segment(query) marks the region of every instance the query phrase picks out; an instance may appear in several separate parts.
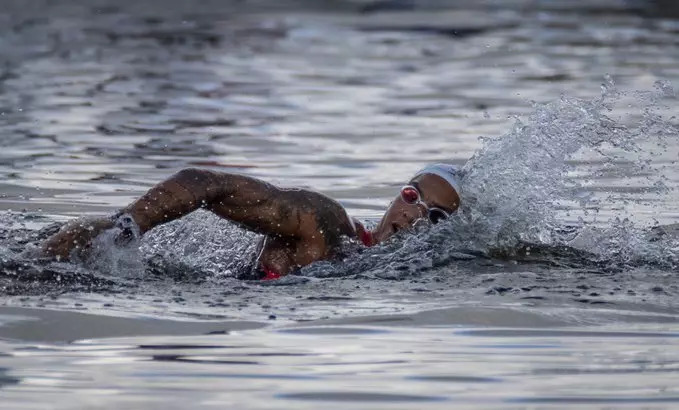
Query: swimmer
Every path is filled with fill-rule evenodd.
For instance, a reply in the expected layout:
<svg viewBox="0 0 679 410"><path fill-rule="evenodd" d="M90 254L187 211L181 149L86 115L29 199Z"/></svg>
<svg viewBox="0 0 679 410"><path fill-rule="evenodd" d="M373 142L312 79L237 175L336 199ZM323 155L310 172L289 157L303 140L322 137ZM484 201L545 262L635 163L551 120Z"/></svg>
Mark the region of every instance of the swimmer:
<svg viewBox="0 0 679 410"><path fill-rule="evenodd" d="M368 230L356 218L351 218L338 202L320 193L303 189L283 189L258 179L242 175L192 168L185 169L153 187L139 199L110 217L81 219L68 223L41 245L41 254L61 260L66 260L74 256L85 256L95 237L107 229L118 228L120 233L116 241L124 242L134 236L141 235L159 225L182 217L201 207L246 229L264 235L254 267L260 279L275 279L316 261L331 259L337 255L343 237L354 238L369 247L385 241L397 232L406 230L421 222L433 224L447 218L458 209L460 202L459 169L447 164L432 164L417 172L393 200L374 230Z"/></svg>

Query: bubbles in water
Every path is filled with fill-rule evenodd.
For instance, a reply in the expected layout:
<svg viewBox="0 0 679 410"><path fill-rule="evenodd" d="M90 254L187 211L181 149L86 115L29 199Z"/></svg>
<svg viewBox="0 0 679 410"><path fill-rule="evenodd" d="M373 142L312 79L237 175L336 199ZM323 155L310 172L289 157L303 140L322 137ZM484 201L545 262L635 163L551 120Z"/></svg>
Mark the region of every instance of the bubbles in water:
<svg viewBox="0 0 679 410"><path fill-rule="evenodd" d="M139 248L139 235L138 226L131 227L124 221L122 221L114 227L103 232L96 237L92 244L91 251L84 262L89 267L98 271L118 276L122 276L137 277L144 272L144 265Z"/></svg>
<svg viewBox="0 0 679 410"><path fill-rule="evenodd" d="M141 252L157 268L170 270L179 274L183 272L196 275L216 277L233 277L245 272L250 269L255 256L255 251L258 235L241 229L232 223L216 216L208 211L198 210L183 218L157 227L143 237L141 244Z"/></svg>

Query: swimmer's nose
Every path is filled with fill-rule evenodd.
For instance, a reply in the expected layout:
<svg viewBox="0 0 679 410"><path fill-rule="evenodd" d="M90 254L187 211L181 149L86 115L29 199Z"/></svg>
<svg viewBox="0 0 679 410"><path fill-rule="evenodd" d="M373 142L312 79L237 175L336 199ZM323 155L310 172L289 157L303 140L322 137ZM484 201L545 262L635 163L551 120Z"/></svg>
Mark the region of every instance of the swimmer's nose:
<svg viewBox="0 0 679 410"><path fill-rule="evenodd" d="M412 226L418 221L425 217L426 213L424 207L418 204L412 204L405 208L402 213L404 219L408 226Z"/></svg>

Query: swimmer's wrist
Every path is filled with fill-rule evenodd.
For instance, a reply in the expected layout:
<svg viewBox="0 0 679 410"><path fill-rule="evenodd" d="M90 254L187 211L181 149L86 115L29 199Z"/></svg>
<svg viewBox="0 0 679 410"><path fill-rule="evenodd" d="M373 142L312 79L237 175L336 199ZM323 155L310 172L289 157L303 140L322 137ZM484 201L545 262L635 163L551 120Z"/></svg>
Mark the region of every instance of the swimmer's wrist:
<svg viewBox="0 0 679 410"><path fill-rule="evenodd" d="M139 226L139 224L135 218L134 218L130 212L123 209L117 211L109 217L111 221L115 223L120 222L125 218L128 223L131 222L135 224L135 225Z"/></svg>
<svg viewBox="0 0 679 410"><path fill-rule="evenodd" d="M143 236L139 225L128 211L127 213L122 210L115 213L112 217L113 228L119 230L119 232L116 238L116 244L120 245L128 243Z"/></svg>
<svg viewBox="0 0 679 410"><path fill-rule="evenodd" d="M125 229L126 228L131 228L140 231L140 226L131 213L127 212L124 210L120 210L109 217L114 226Z"/></svg>

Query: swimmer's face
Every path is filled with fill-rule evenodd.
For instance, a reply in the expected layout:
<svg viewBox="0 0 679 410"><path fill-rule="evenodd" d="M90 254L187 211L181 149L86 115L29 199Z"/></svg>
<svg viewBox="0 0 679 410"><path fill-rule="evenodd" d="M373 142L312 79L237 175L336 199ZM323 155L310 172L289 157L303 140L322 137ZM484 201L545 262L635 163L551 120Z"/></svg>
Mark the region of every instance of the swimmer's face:
<svg viewBox="0 0 679 410"><path fill-rule="evenodd" d="M440 176L432 174L424 174L412 179L408 184L416 188L420 195L420 202L410 203L400 193L391 203L377 227L374 233L374 237L377 242L382 242L399 231L413 227L417 223L424 222L429 223L428 208L438 208L450 214L456 211L459 206L460 199L456 191Z"/></svg>

